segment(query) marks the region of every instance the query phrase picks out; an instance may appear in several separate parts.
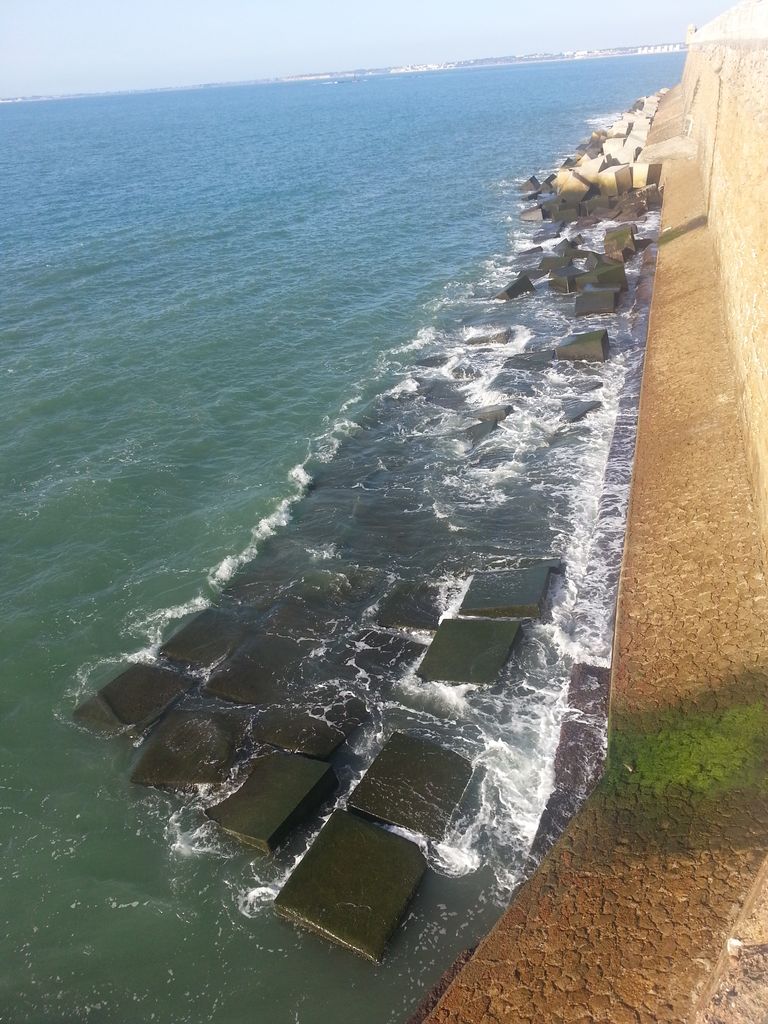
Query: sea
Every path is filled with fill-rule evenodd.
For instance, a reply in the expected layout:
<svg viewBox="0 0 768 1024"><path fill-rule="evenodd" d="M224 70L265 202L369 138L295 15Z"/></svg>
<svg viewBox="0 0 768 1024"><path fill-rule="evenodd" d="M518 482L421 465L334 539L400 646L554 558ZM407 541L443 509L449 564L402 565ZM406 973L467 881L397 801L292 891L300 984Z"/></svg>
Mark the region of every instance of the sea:
<svg viewBox="0 0 768 1024"><path fill-rule="evenodd" d="M638 97L679 81L684 56L673 54L443 72L3 104L0 108L0 298L2 627L1 758L2 907L0 1020L15 1024L255 1024L393 1024L404 1020L459 953L477 943L498 918L519 883L547 796L572 663L610 663L613 586L592 564L606 462L625 381L641 356L645 319L629 307L610 323L613 358L602 366L528 366L513 357L531 348L551 348L574 329L571 300L547 291L507 304L491 298L515 273L537 227L520 223L522 180L557 166L597 126L609 124ZM366 653L360 630L375 624L381 598L401 580L435 584L444 614L454 614L473 572L554 555L566 564L544 620L529 627L519 654L494 688L421 682L413 660L351 662L343 686L365 699L371 716L336 759L339 807L394 728L432 739L472 760L475 771L467 800L441 844L420 839L430 868L382 963L374 965L275 915L271 902L322 824L313 818L270 860L255 855L204 818L213 793L172 794L130 784L136 743L96 737L72 721L73 708L132 659L152 660L162 642L196 612L241 599L255 579L260 594L320 593L322 620L310 658L321 664L341 643ZM513 413L479 445L467 438L473 409L508 402ZM499 326L513 329L505 345L477 346L472 340ZM586 398L601 405L577 424L568 422L568 408Z"/></svg>

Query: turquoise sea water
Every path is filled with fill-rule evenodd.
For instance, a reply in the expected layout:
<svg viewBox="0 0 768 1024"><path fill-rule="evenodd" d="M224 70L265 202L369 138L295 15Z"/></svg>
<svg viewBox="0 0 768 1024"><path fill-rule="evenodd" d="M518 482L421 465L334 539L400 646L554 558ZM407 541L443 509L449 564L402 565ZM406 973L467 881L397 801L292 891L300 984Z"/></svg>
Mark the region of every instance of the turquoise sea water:
<svg viewBox="0 0 768 1024"><path fill-rule="evenodd" d="M536 381L503 367L508 353L569 333L566 309L542 295L514 312L486 301L512 273L515 252L531 244L518 219L518 181L561 160L592 127L681 75L680 55L366 79L360 83L277 85L0 106L1 349L3 617L2 755L3 915L0 1021L197 1022L395 1022L418 1001L422 989L494 921L517 877L547 793L570 658L605 657L605 623L596 614L592 636L575 635L579 590L623 369L621 355L601 373L603 409L575 433L563 432L563 402L578 395L584 379L566 368ZM338 765L344 787L353 784L393 726L414 729L459 749L479 767L471 801L445 845L429 851L431 870L384 964L373 967L275 918L270 899L313 834L310 826L271 865L256 861L202 823L199 798L185 800L130 786L131 745L96 739L71 724L72 707L137 651L148 657L185 616L256 573L279 591L309 572L372 571L376 598L397 578L434 578L444 585L447 608L472 570L550 551L571 566L549 623L536 628L519 667L491 696L418 686L409 667L378 684L361 680L375 716ZM473 454L462 438L468 408L503 398L518 410L500 436ZM473 332L495 322L515 326L513 345L504 355L465 344ZM361 624L371 612L359 608L333 622L334 636Z"/></svg>

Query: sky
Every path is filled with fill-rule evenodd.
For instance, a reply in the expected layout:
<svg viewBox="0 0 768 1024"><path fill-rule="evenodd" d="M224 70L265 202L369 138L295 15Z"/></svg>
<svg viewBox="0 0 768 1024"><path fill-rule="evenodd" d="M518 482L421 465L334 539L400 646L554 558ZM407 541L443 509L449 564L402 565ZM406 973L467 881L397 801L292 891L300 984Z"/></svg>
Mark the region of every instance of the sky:
<svg viewBox="0 0 768 1024"><path fill-rule="evenodd" d="M727 0L658 0L596 5L570 0L545 0L544 4L510 0L0 0L0 97L154 88L267 78L296 74L521 54L683 41L688 23L703 24L731 5Z"/></svg>

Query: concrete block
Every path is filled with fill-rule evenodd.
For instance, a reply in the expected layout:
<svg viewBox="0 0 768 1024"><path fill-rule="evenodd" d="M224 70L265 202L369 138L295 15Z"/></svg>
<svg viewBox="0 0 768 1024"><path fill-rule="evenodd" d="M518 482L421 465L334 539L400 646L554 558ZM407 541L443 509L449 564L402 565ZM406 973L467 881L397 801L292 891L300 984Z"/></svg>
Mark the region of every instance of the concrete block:
<svg viewBox="0 0 768 1024"><path fill-rule="evenodd" d="M502 405L493 405L482 407L471 412L478 420L488 420L499 423L506 419L513 410L513 406L508 404Z"/></svg>
<svg viewBox="0 0 768 1024"><path fill-rule="evenodd" d="M524 222L541 222L549 218L541 204L536 206L522 211L521 218Z"/></svg>
<svg viewBox="0 0 768 1024"><path fill-rule="evenodd" d="M180 788L196 785L221 783L226 780L245 735L247 724L245 717L231 713L207 710L179 711L169 712L155 727L141 746L131 776L131 782L147 786Z"/></svg>
<svg viewBox="0 0 768 1024"><path fill-rule="evenodd" d="M560 270L552 271L549 276L549 287L554 291L564 294L571 294L577 290L577 280L584 275L583 269L574 266L572 264Z"/></svg>
<svg viewBox="0 0 768 1024"><path fill-rule="evenodd" d="M607 159L603 154L591 159L586 159L579 165L578 172L579 176L591 185L597 185L600 172L602 172L608 165Z"/></svg>
<svg viewBox="0 0 768 1024"><path fill-rule="evenodd" d="M225 613L215 608L208 608L196 616L168 639L161 648L160 653L171 660L196 668L207 667L227 656L245 640L246 632L242 624Z"/></svg>
<svg viewBox="0 0 768 1024"><path fill-rule="evenodd" d="M510 620L448 619L442 621L426 655L416 672L424 679L458 683L471 683L481 685L492 685L509 659L519 638L520 622Z"/></svg>
<svg viewBox="0 0 768 1024"><path fill-rule="evenodd" d="M602 408L602 403L599 401L592 401L588 402L580 401L570 401L563 404L563 417L567 423L572 424L579 422L592 412Z"/></svg>
<svg viewBox="0 0 768 1024"><path fill-rule="evenodd" d="M465 433L473 448L478 445L488 437L497 429L498 421L490 420L483 420L470 426Z"/></svg>
<svg viewBox="0 0 768 1024"><path fill-rule="evenodd" d="M610 229L605 232L604 243L605 255L611 259L623 262L636 254L635 235L635 226L628 224L621 227Z"/></svg>
<svg viewBox="0 0 768 1024"><path fill-rule="evenodd" d="M571 265L571 256L570 255L549 255L543 258L538 265L537 269L543 273L549 273L553 271L565 268Z"/></svg>
<svg viewBox="0 0 768 1024"><path fill-rule="evenodd" d="M576 279L576 290L580 291L585 290L593 286L598 287L616 287L623 291L628 289L628 282L625 268L623 263L612 261L603 260L592 270L583 274Z"/></svg>
<svg viewBox="0 0 768 1024"><path fill-rule="evenodd" d="M142 732L153 722L183 693L194 683L192 679L169 668L154 664L137 663L130 666L75 709L73 717L76 721L94 731L111 735L123 733L137 734Z"/></svg>
<svg viewBox="0 0 768 1024"><path fill-rule="evenodd" d="M426 870L426 862L418 846L406 839L343 811L335 811L279 893L274 904L278 913L373 961L380 960L391 936L400 922Z"/></svg>
<svg viewBox="0 0 768 1024"><path fill-rule="evenodd" d="M577 204L587 196L591 189L592 183L584 178L578 171L572 171L560 185L558 190L561 197L569 204Z"/></svg>
<svg viewBox="0 0 768 1024"><path fill-rule="evenodd" d="M385 596L380 603L377 618L379 624L387 628L436 631L441 613L440 590L436 585L425 582L405 581L395 585Z"/></svg>
<svg viewBox="0 0 768 1024"><path fill-rule="evenodd" d="M515 280L508 285L493 298L505 301L512 300L526 294L535 292L535 288L528 275L520 274Z"/></svg>
<svg viewBox="0 0 768 1024"><path fill-rule="evenodd" d="M618 292L610 288L590 288L579 293L576 299L575 311L576 315L594 315L615 313L618 305Z"/></svg>
<svg viewBox="0 0 768 1024"><path fill-rule="evenodd" d="M386 673L399 672L423 654L424 645L405 636L391 634L375 628L362 631L352 638L342 655L342 659L345 664L351 662L357 670L371 677L379 677Z"/></svg>
<svg viewBox="0 0 768 1024"><path fill-rule="evenodd" d="M609 358L609 337L606 330L598 330L574 335L555 349L556 359L603 362Z"/></svg>
<svg viewBox="0 0 768 1024"><path fill-rule="evenodd" d="M291 830L303 821L329 798L337 786L337 780L330 766L319 761L279 752L272 752L256 758L245 782L235 793L220 803L206 809L205 815L246 844L266 854L273 852Z"/></svg>
<svg viewBox="0 0 768 1024"><path fill-rule="evenodd" d="M558 220L553 222L546 228L533 237L533 242L538 243L558 238L562 235L565 225L563 221Z"/></svg>
<svg viewBox="0 0 768 1024"><path fill-rule="evenodd" d="M254 741L279 748L289 753L300 754L316 759L325 760L332 756L347 738L344 733L324 720L293 708L278 707L268 709L255 720L252 727Z"/></svg>
<svg viewBox="0 0 768 1024"><path fill-rule="evenodd" d="M519 187L520 192L530 192L539 190L543 186L536 176L532 176L524 182Z"/></svg>
<svg viewBox="0 0 768 1024"><path fill-rule="evenodd" d="M635 163L632 167L633 188L637 190L641 190L651 186L657 186L660 184L663 165L659 163Z"/></svg>
<svg viewBox="0 0 768 1024"><path fill-rule="evenodd" d="M472 776L472 765L467 759L436 744L420 738L396 732L388 740L348 800L348 809L366 818L423 835L438 842L443 840L451 820L463 797Z"/></svg>
<svg viewBox="0 0 768 1024"><path fill-rule="evenodd" d="M511 327L505 327L485 334L470 336L467 340L467 344L475 346L505 344L511 340L513 332Z"/></svg>
<svg viewBox="0 0 768 1024"><path fill-rule="evenodd" d="M632 189L632 172L630 166L618 165L614 165L601 172L598 181L598 185L601 195L608 196L617 196L622 195L628 192Z"/></svg>
<svg viewBox="0 0 768 1024"><path fill-rule="evenodd" d="M282 701L291 678L309 650L310 642L301 642L288 637L269 634L259 637L244 650L215 669L203 688L208 695L239 704L266 705Z"/></svg>
<svg viewBox="0 0 768 1024"><path fill-rule="evenodd" d="M479 573L474 576L461 606L459 615L509 619L532 618L540 619L554 568L551 559L518 569Z"/></svg>

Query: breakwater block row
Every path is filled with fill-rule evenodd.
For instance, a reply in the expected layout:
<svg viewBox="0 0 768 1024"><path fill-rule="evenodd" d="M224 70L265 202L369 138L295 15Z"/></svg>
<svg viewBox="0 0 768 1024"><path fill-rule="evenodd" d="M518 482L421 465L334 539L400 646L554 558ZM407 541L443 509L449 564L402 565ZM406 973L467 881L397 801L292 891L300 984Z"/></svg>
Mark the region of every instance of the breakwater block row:
<svg viewBox="0 0 768 1024"><path fill-rule="evenodd" d="M484 685L493 685L510 657L519 639L521 625L519 621L482 619L444 619L417 671L419 676L425 680Z"/></svg>
<svg viewBox="0 0 768 1024"><path fill-rule="evenodd" d="M460 803L472 776L472 764L462 756L426 740L396 732L391 736L350 797L347 808L374 821L403 828L438 841L443 839L453 815Z"/></svg>
<svg viewBox="0 0 768 1024"><path fill-rule="evenodd" d="M496 618L541 618L552 574L561 570L560 562L549 561L523 568L494 572L477 573L473 578L460 608L460 615Z"/></svg>
<svg viewBox="0 0 768 1024"><path fill-rule="evenodd" d="M254 847L266 854L272 853L294 827L300 824L332 795L337 787L337 780L331 766L318 761L281 752L274 751L256 757L246 780L235 793L220 803L206 809L206 815L224 829L246 844Z"/></svg>
<svg viewBox="0 0 768 1024"><path fill-rule="evenodd" d="M345 811L336 809L275 900L275 909L284 916L374 961L380 960L391 936L399 924L426 870L426 861L418 845Z"/></svg>
<svg viewBox="0 0 768 1024"><path fill-rule="evenodd" d="M112 735L123 733L140 734L162 715L164 711L194 684L191 678L169 668L153 664L136 663L132 665L76 708L73 716L76 721L94 731Z"/></svg>

